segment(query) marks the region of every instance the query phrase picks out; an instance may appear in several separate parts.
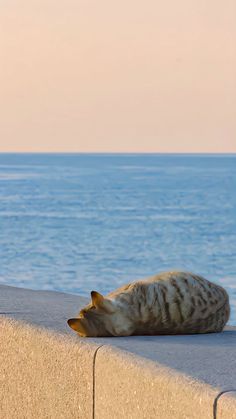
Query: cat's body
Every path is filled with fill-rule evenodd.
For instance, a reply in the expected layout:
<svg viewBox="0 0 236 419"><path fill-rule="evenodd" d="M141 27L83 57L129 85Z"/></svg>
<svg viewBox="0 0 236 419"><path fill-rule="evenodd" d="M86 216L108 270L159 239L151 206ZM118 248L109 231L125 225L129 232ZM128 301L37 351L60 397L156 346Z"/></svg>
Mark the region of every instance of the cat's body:
<svg viewBox="0 0 236 419"><path fill-rule="evenodd" d="M82 336L117 336L140 335L183 334L221 332L228 319L230 311L228 294L223 288L199 276L186 272L166 272L149 278L145 280L139 280L128 284L112 292L105 297L94 291L90 294L93 302L80 311L78 318L69 320L68 324Z"/></svg>

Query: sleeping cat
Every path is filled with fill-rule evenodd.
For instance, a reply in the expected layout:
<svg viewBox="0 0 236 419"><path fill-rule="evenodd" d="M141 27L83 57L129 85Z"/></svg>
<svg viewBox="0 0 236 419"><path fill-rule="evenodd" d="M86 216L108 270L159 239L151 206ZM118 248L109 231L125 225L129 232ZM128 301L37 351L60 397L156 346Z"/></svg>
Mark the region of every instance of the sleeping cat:
<svg viewBox="0 0 236 419"><path fill-rule="evenodd" d="M166 272L143 280L139 280L128 284L112 292L105 297L95 291L91 292L91 303L81 310L77 318L69 319L67 324L81 336L93 337L112 336L147 335L182 334L220 332L228 320L230 311L228 294L222 287L207 280L200 276L185 272Z"/></svg>

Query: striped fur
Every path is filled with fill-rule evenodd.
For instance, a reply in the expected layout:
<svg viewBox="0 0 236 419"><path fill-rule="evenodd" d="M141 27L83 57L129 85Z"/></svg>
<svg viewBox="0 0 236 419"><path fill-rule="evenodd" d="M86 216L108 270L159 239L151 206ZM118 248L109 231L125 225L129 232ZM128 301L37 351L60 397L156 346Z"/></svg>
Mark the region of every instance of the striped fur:
<svg viewBox="0 0 236 419"><path fill-rule="evenodd" d="M68 320L68 324L82 336L88 336L92 337L101 336L155 335L168 334L184 334L201 333L220 332L228 320L230 312L228 293L221 287L199 276L186 272L166 272L143 280L139 280L128 284L112 292L105 297L95 291L91 292L91 303L80 312L77 318Z"/></svg>

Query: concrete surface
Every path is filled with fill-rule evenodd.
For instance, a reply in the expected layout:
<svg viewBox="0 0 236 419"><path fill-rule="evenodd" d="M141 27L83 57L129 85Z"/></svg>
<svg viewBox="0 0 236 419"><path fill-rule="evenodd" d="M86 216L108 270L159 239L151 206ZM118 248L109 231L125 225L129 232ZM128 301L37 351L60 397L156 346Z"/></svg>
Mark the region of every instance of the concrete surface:
<svg viewBox="0 0 236 419"><path fill-rule="evenodd" d="M215 405L216 409L216 416L215 414L216 419L236 419L236 391L230 391L219 395L217 398Z"/></svg>
<svg viewBox="0 0 236 419"><path fill-rule="evenodd" d="M1 340L0 351L0 419L34 419L57 418L63 419L82 418L91 418L93 413L93 358L96 347L89 345L79 344L72 339L63 339L59 336L35 329L8 319L1 319L0 324L0 336Z"/></svg>
<svg viewBox="0 0 236 419"><path fill-rule="evenodd" d="M93 371L94 355L100 344L77 339L76 334L62 335L68 331L66 321L71 312L84 304L84 299L60 293L33 291L4 286L0 286L0 312L2 316L0 324L0 419L7 419L72 419L76 418L87 419L93 418Z"/></svg>
<svg viewBox="0 0 236 419"><path fill-rule="evenodd" d="M35 291L26 289L0 285L0 314L18 320L22 320L28 323L63 333L69 333L74 337L74 333L70 333L70 330L66 322L68 318L70 318L72 313L76 313L89 301L86 298L68 294L50 291Z"/></svg>
<svg viewBox="0 0 236 419"><path fill-rule="evenodd" d="M112 419L127 418L182 418L214 418L213 404L221 391L236 390L236 328L229 328L221 334L174 336L141 336L118 338L79 338L67 325L66 320L75 315L89 300L78 296L47 291L33 291L0 285L0 313L3 317L1 324L1 340L5 344L0 346L0 376L6 375L0 382L3 405L9 418L48 417ZM218 399L215 411L215 419L233 419L236 411L236 398L234 392L230 396L225 394ZM32 401L37 416L27 416L27 408ZM19 407L25 405L24 416L15 415ZM50 416L42 415L48 409ZM21 352L16 348L24 348ZM14 319L9 322L8 318Z"/></svg>
<svg viewBox="0 0 236 419"><path fill-rule="evenodd" d="M213 415L213 411L212 406L219 391L162 365L136 356L136 355L109 347L104 346L97 351L95 370L95 398L96 414L98 418L107 419L113 418L120 419L126 418L139 419L153 419L157 418L170 419L182 419L186 418L197 419L212 419Z"/></svg>

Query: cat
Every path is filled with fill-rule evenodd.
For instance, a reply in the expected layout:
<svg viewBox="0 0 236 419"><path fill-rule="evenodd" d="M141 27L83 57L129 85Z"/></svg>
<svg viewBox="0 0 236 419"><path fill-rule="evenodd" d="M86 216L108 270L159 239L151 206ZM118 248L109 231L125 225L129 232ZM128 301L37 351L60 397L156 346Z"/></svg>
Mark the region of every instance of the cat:
<svg viewBox="0 0 236 419"><path fill-rule="evenodd" d="M228 293L222 287L211 282L200 276L187 272L164 272L146 279L133 282L123 286L104 297L96 291L91 291L91 303L81 310L77 318L69 319L67 324L81 336L86 337L145 335L186 334L221 332L229 318L230 310Z"/></svg>

